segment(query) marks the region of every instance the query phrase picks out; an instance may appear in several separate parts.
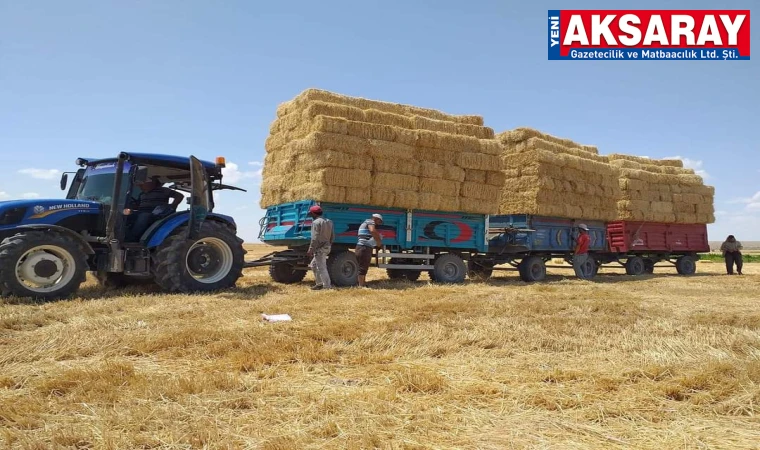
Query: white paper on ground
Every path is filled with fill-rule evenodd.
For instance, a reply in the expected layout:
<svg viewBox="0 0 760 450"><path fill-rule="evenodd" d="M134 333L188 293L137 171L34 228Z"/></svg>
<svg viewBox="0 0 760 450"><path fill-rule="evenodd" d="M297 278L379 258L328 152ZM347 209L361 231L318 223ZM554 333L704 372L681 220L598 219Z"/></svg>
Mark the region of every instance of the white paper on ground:
<svg viewBox="0 0 760 450"><path fill-rule="evenodd" d="M272 315L262 314L262 319L269 322L275 322L290 321L293 319L287 314L278 314Z"/></svg>

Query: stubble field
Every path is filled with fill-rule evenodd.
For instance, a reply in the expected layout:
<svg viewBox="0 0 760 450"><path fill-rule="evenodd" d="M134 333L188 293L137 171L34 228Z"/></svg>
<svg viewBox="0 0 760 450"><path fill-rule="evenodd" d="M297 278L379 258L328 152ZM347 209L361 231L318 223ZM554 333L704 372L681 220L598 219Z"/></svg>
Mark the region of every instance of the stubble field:
<svg viewBox="0 0 760 450"><path fill-rule="evenodd" d="M570 270L550 269L550 281L531 285L520 282L514 272L499 272L493 281L451 286L386 281L380 269L370 271L371 288L312 292L309 281L293 286L272 284L265 269L249 270L236 290L210 295L162 295L144 287L106 293L91 282L76 299L42 304L9 299L0 304L0 442L13 449L83 448L110 449L162 448L287 449L312 448L482 448L760 448L760 264L747 264L744 277L728 277L720 263L699 263L697 276L685 278L666 266L653 275L632 279L619 270L603 270L594 282L576 281ZM260 314L290 313L293 322L263 323ZM252 245L250 257L269 249Z"/></svg>

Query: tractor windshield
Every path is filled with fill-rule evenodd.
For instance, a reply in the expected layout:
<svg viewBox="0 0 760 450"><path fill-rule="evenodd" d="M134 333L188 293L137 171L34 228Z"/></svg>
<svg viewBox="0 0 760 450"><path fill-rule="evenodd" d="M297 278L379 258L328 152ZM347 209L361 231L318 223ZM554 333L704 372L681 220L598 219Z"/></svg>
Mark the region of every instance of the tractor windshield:
<svg viewBox="0 0 760 450"><path fill-rule="evenodd" d="M84 174L75 199L82 200L96 201L103 203L111 203L112 199L115 180L115 171L114 165L104 167L102 166L88 167ZM122 180L121 193L120 198L124 198L128 189L129 181L126 175ZM128 167L125 166L125 173L128 173Z"/></svg>

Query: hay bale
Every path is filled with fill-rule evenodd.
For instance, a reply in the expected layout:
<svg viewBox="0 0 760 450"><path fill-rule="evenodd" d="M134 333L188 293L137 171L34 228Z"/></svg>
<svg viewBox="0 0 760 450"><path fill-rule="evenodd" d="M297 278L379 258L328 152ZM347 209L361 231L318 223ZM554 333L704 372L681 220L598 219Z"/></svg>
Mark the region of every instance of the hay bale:
<svg viewBox="0 0 760 450"><path fill-rule="evenodd" d="M673 206L672 202L652 201L650 205L651 209L654 213L665 213L669 214L673 213Z"/></svg>
<svg viewBox="0 0 760 450"><path fill-rule="evenodd" d="M369 188L372 183L372 173L368 170L345 169L339 168L326 168L302 174L297 171L293 178L293 183L297 185L302 184L320 184L326 186L332 186L352 188Z"/></svg>
<svg viewBox="0 0 760 450"><path fill-rule="evenodd" d="M440 209L441 205L441 195L434 193L424 192L419 194L418 205L420 209L436 211Z"/></svg>
<svg viewBox="0 0 760 450"><path fill-rule="evenodd" d="M457 165L465 169L471 169L485 171L497 170L500 166L500 161L498 157L481 153L459 153L457 160Z"/></svg>
<svg viewBox="0 0 760 450"><path fill-rule="evenodd" d="M492 128L467 124L462 124L449 121L444 121L418 116L411 116L412 128L419 130L425 130L474 137L480 139L493 139L495 134Z"/></svg>
<svg viewBox="0 0 760 450"><path fill-rule="evenodd" d="M504 147L501 142L495 139L480 139L478 145L480 153L484 153L490 155L499 156L504 152Z"/></svg>
<svg viewBox="0 0 760 450"><path fill-rule="evenodd" d="M696 205L689 203L682 202L673 202L674 212L678 215L685 213L688 214L694 214L697 212Z"/></svg>
<svg viewBox="0 0 760 450"><path fill-rule="evenodd" d="M430 147L419 147L416 149L419 159L423 161L437 163L443 165L450 165L448 166L456 165L457 153Z"/></svg>
<svg viewBox="0 0 760 450"><path fill-rule="evenodd" d="M281 117L290 113L294 110L300 108L302 104L315 101L320 101L356 107L363 110L373 109L378 111L408 116L419 116L439 120L482 126L483 120L482 116L462 115L451 115L432 109L373 100L357 97L352 97L323 90L315 89L307 89L291 100L280 105L277 109L277 116Z"/></svg>
<svg viewBox="0 0 760 450"><path fill-rule="evenodd" d="M663 166L678 167L683 168L683 162L678 159L662 159L660 160L647 158L621 154L615 153L608 155L609 161L624 160L635 162L646 165Z"/></svg>
<svg viewBox="0 0 760 450"><path fill-rule="evenodd" d="M419 185L419 192L424 193L434 193L446 197L457 197L459 194L461 182L440 179L428 178L420 178Z"/></svg>
<svg viewBox="0 0 760 450"><path fill-rule="evenodd" d="M461 212L460 202L460 198L457 196L447 196L441 195L439 205L439 211Z"/></svg>
<svg viewBox="0 0 760 450"><path fill-rule="evenodd" d="M315 152L298 155L294 164L291 168L298 168L298 170L312 170L332 167L368 171L373 169L373 161L369 158L360 157L345 153L329 150L324 151Z"/></svg>
<svg viewBox="0 0 760 450"><path fill-rule="evenodd" d="M680 214L676 217L677 223L691 224L695 224L699 223L699 219L697 214L696 213L690 214L692 213L684 213Z"/></svg>
<svg viewBox="0 0 760 450"><path fill-rule="evenodd" d="M533 150L542 150L555 153L567 154L603 163L609 163L608 157L595 154L581 148L566 147L560 144L542 139L538 137L534 137L525 141L519 142L508 150L509 151L518 153Z"/></svg>
<svg viewBox="0 0 760 450"><path fill-rule="evenodd" d="M460 196L464 198L494 201L498 201L500 194L500 189L494 186L490 186L478 183L464 181L462 184L460 191Z"/></svg>
<svg viewBox="0 0 760 450"><path fill-rule="evenodd" d="M575 142L569 139L561 138L540 132L538 130L526 127L519 127L512 130L497 134L496 137L498 139L508 146L514 145L520 142L526 141L531 138L540 138L540 139L558 144L564 147L576 148L584 150L590 153L598 153L598 149L594 146L582 145Z"/></svg>
<svg viewBox="0 0 760 450"><path fill-rule="evenodd" d="M516 192L522 192L524 193L536 191L540 189L556 190L559 191L563 190L563 180L560 180L547 177L537 176L525 176L511 179L507 179L502 186L505 193Z"/></svg>
<svg viewBox="0 0 760 450"><path fill-rule="evenodd" d="M418 209L419 205L419 193L415 191L396 190L395 195L395 199L394 197L393 207L397 208L410 209Z"/></svg>
<svg viewBox="0 0 760 450"><path fill-rule="evenodd" d="M345 202L352 204L371 205L371 194L370 190L366 189L346 189L345 198Z"/></svg>
<svg viewBox="0 0 760 450"><path fill-rule="evenodd" d="M305 183L294 186L283 194L282 201L287 202L292 202L304 200L312 200L324 202L330 202L341 203L345 202L347 189L344 187L327 185L321 181L315 182Z"/></svg>
<svg viewBox="0 0 760 450"><path fill-rule="evenodd" d="M394 173L375 172L372 176L372 180L371 182L372 186L382 189L397 189L400 191L404 191L417 192L419 188L419 177Z"/></svg>
<svg viewBox="0 0 760 450"><path fill-rule="evenodd" d="M486 174L486 184L493 186L502 186L506 180L505 173L500 172L496 171L487 171Z"/></svg>
<svg viewBox="0 0 760 450"><path fill-rule="evenodd" d="M714 205L711 203L701 203L695 205L695 209L697 214L700 215L710 214L714 214Z"/></svg>
<svg viewBox="0 0 760 450"><path fill-rule="evenodd" d="M443 165L437 163L426 161L419 161L420 169L419 176L426 178L433 178L437 179L444 178L444 169Z"/></svg>
<svg viewBox="0 0 760 450"><path fill-rule="evenodd" d="M326 150L330 150L360 156L366 156L369 152L371 147L370 142L365 139L344 135L321 132L312 132L303 138L294 140L286 144L294 153L306 153Z"/></svg>
<svg viewBox="0 0 760 450"><path fill-rule="evenodd" d="M394 142L396 138L396 132L397 128L389 125L351 121L346 121L346 130L348 135L359 137L366 139Z"/></svg>
<svg viewBox="0 0 760 450"><path fill-rule="evenodd" d="M419 176L420 172L420 163L415 160L399 159L377 158L371 160L375 172L391 173L403 175Z"/></svg>
<svg viewBox="0 0 760 450"><path fill-rule="evenodd" d="M412 118L403 115L382 111L374 109L363 110L363 116L362 121L372 123L387 125L400 128L413 129L414 125Z"/></svg>
<svg viewBox="0 0 760 450"><path fill-rule="evenodd" d="M390 189L386 189L372 188L370 191L370 201L371 205L376 206L389 207L393 207L394 202L395 198L395 191Z"/></svg>
<svg viewBox="0 0 760 450"><path fill-rule="evenodd" d="M451 165L444 165L443 168L444 173L443 174L443 178L446 180L461 182L464 181L465 176L465 172L462 168Z"/></svg>
<svg viewBox="0 0 760 450"><path fill-rule="evenodd" d="M367 143L368 147L367 154L373 158L384 159L389 159L411 161L416 161L417 159L415 147L393 142L374 140L368 140Z"/></svg>

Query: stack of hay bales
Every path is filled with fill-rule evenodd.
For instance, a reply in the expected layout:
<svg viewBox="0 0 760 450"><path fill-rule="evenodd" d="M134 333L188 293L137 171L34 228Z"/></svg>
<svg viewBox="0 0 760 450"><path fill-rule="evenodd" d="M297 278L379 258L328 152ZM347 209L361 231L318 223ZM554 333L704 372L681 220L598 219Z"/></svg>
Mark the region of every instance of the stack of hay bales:
<svg viewBox="0 0 760 450"><path fill-rule="evenodd" d="M345 96L321 90L309 89L279 107L266 142L266 156L263 171L261 206L265 208L279 203L309 199L325 202L348 203L400 208L477 213L492 213L497 210L503 177L499 167L500 143L495 140L493 130L483 126L482 116L451 116L435 110Z"/></svg>
<svg viewBox="0 0 760 450"><path fill-rule="evenodd" d="M503 144L502 167L505 179L499 209L499 214L530 214L603 221L615 220L617 214L617 205L620 195L617 169L609 164L607 156L599 156L597 147L578 144L567 139L558 138L529 128L519 128L496 135L497 139Z"/></svg>
<svg viewBox="0 0 760 450"><path fill-rule="evenodd" d="M608 156L611 164L619 170L619 181L621 196L618 206L618 220L626 220L663 222L668 223L705 224L714 222L714 187L703 185L703 179L690 169L683 168L683 162L679 160L657 160L626 155L612 154Z"/></svg>

